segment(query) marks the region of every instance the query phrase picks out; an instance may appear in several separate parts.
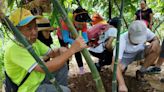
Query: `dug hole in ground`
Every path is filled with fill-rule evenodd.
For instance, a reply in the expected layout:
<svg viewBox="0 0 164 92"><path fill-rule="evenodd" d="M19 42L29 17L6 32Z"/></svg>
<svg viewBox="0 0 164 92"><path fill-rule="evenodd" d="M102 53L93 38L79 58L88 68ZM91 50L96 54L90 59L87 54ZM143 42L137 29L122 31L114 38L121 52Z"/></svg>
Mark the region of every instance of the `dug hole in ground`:
<svg viewBox="0 0 164 92"><path fill-rule="evenodd" d="M160 80L162 78L164 78L164 65L162 65L162 70L160 74L147 75L146 74L144 78L148 81L146 82L141 82L136 80L135 76L136 70L140 68L140 67L139 63L135 62L134 63L128 66L128 70L126 72L124 76L125 76L125 81L128 88L129 92L164 92L164 83L161 83ZM79 69L78 67L75 59L73 55L72 57L69 64L70 69L69 72L69 87L71 90L71 92L97 92L96 89L95 82L94 82L91 74L87 64L83 57L83 62L84 66L85 74L81 75L79 73ZM112 66L108 65L110 66L104 66L101 71L100 73L103 83L105 87L106 92L112 92L112 73L110 67ZM94 62L98 61L98 59L94 57L92 57L92 59Z"/></svg>

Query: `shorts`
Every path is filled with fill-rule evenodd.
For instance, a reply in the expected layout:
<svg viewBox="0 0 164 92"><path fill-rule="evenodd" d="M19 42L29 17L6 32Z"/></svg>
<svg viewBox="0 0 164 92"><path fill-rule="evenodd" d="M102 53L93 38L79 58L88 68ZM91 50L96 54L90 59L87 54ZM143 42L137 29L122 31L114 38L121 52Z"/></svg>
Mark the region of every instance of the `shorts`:
<svg viewBox="0 0 164 92"><path fill-rule="evenodd" d="M136 55L135 56L131 58L127 58L123 57L120 63L123 65L122 69L124 70L128 65L135 61L141 60L144 59L145 55L145 51L143 49L142 51L138 51Z"/></svg>

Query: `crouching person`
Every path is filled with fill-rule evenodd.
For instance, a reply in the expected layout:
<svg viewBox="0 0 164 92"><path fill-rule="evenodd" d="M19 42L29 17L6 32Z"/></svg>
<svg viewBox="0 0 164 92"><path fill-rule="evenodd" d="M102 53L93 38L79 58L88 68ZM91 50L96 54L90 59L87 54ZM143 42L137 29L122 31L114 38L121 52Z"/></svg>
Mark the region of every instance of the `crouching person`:
<svg viewBox="0 0 164 92"><path fill-rule="evenodd" d="M90 46L89 50L91 54L99 59L99 62L95 64L98 70L100 71L102 66L106 65L110 65L112 61L113 54L113 50L112 43L115 38L116 38L117 34L117 29L118 19L119 18L115 17L110 20L109 24L97 24L92 27L88 32L88 36L90 40L89 41L89 46Z"/></svg>
<svg viewBox="0 0 164 92"><path fill-rule="evenodd" d="M127 92L128 90L125 84L124 79L122 75L122 71L123 72L127 69L128 65L132 63L134 61L144 59L144 63L139 70L136 71L138 77L139 75L139 78L143 79L143 74L148 73L157 72L155 71L151 71L155 69L153 68L147 68L150 66L155 63L155 62L159 55L160 49L159 41L158 39L153 32L152 32L147 28L145 23L142 21L139 20L132 22L130 26L129 27L128 32L126 32L120 36L119 56L119 63L117 69L117 78L119 86L119 91L123 92ZM113 61L112 65L114 65L114 59L115 55L114 53ZM149 42L149 45L144 44L147 42ZM115 54L115 51L114 52Z"/></svg>
<svg viewBox="0 0 164 92"><path fill-rule="evenodd" d="M15 42L11 41L9 41L6 47L5 52L4 58L4 62L6 73L13 83L14 83L19 86L17 92L57 92L55 86L48 81L45 73L35 60L26 49L22 44L17 41L19 39L15 39ZM39 57L50 58L52 59L48 60L50 61L44 62L48 69L51 73L56 72L58 72L65 64L69 57L70 57L75 53L81 50L86 47L86 45L84 41L81 37L78 37L69 49L64 48L54 51L38 40L37 39L38 31L37 27L36 20L39 17L34 16L27 10L22 8L22 9L19 8L13 12L10 16L9 19L13 22L14 26L16 26L27 40L28 40L35 52ZM70 92L70 89L66 86L68 85L61 83L60 84L63 91L64 92ZM25 77L29 72L29 75L23 83L21 83ZM66 80L62 77L66 75L61 75L60 78L61 82L63 80ZM65 53L60 53L60 52L64 52Z"/></svg>

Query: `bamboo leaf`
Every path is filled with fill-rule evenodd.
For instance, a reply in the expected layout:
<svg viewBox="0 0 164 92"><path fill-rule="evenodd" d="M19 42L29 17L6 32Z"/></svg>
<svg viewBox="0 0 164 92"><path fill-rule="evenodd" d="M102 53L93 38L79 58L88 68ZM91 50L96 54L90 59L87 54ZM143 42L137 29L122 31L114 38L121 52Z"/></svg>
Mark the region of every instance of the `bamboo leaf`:
<svg viewBox="0 0 164 92"><path fill-rule="evenodd" d="M13 7L14 3L15 0L7 0L8 6L9 7Z"/></svg>

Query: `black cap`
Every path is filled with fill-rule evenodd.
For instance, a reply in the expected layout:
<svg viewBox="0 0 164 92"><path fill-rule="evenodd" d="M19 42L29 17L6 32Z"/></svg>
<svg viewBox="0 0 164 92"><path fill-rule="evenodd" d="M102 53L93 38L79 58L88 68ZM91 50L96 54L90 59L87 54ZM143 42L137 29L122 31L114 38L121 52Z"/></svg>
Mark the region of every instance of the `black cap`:
<svg viewBox="0 0 164 92"><path fill-rule="evenodd" d="M91 20L90 16L89 16L87 11L81 7L78 7L74 12L73 10L73 14L77 13L77 15L75 17L75 21L80 22L91 22Z"/></svg>
<svg viewBox="0 0 164 92"><path fill-rule="evenodd" d="M118 17L115 17L111 19L111 21L110 19L108 23L116 28L117 28L118 23L119 19Z"/></svg>

